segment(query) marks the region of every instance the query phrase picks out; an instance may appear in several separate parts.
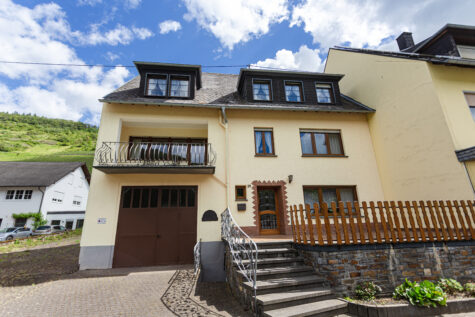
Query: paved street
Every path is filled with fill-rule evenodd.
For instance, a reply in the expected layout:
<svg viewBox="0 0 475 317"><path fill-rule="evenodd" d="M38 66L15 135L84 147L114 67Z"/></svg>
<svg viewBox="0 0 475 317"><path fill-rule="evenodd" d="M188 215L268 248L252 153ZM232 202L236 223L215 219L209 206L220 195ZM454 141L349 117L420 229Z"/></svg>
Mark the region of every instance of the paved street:
<svg viewBox="0 0 475 317"><path fill-rule="evenodd" d="M178 267L174 266L132 269L120 269L85 271L80 271L72 274L64 275L62 279L28 286L0 287L0 316L49 316L157 316L249 316L225 290L224 284L209 283L200 284L196 290L191 267Z"/></svg>

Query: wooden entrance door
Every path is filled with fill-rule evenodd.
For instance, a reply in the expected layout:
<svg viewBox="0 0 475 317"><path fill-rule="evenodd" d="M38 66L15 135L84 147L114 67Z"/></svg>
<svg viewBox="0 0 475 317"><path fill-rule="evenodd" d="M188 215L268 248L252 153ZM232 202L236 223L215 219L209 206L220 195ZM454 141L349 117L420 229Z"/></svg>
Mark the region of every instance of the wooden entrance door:
<svg viewBox="0 0 475 317"><path fill-rule="evenodd" d="M280 234L280 230L279 207L277 201L277 192L276 188L258 188L258 210L259 228L260 234Z"/></svg>

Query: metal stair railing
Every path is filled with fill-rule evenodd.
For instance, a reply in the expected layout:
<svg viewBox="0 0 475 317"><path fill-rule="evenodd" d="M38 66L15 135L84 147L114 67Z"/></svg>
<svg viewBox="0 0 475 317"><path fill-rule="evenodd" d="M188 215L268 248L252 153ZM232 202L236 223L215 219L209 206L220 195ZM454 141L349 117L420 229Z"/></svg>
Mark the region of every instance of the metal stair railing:
<svg viewBox="0 0 475 317"><path fill-rule="evenodd" d="M228 243L233 261L239 269L248 282L252 283L254 312L257 314L257 302L256 293L257 271L258 248L256 243L239 227L233 217L228 207L221 215L221 231L222 239Z"/></svg>

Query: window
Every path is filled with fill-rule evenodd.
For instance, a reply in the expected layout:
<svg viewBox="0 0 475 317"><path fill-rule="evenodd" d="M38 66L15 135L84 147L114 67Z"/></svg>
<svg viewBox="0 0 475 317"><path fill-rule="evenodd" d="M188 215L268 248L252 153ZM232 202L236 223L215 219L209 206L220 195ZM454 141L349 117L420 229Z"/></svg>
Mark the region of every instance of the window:
<svg viewBox="0 0 475 317"><path fill-rule="evenodd" d="M271 99L271 84L270 80L253 80L253 98L254 100L265 101L270 101Z"/></svg>
<svg viewBox="0 0 475 317"><path fill-rule="evenodd" d="M28 200L26 199L31 199L32 197L32 190L25 190L23 199Z"/></svg>
<svg viewBox="0 0 475 317"><path fill-rule="evenodd" d="M172 97L188 97L189 95L189 78L186 76L171 76L171 80L170 95Z"/></svg>
<svg viewBox="0 0 475 317"><path fill-rule="evenodd" d="M475 121L475 93L465 93L465 97L469 106L473 120Z"/></svg>
<svg viewBox="0 0 475 317"><path fill-rule="evenodd" d="M235 199L238 200L246 200L246 186L242 185L237 185L239 186L235 186Z"/></svg>
<svg viewBox="0 0 475 317"><path fill-rule="evenodd" d="M303 190L304 194L304 203L310 205L312 213L314 213L313 207L314 203L319 203L320 207L323 202L327 203L329 212L333 212L331 206L331 202L337 203L341 201L346 203L347 202L353 202L358 200L356 190L356 186L305 186ZM346 205L344 210L347 211Z"/></svg>
<svg viewBox="0 0 475 317"><path fill-rule="evenodd" d="M17 218L16 217L14 226L17 227L24 227L26 225L27 219L28 218Z"/></svg>
<svg viewBox="0 0 475 317"><path fill-rule="evenodd" d="M302 83L300 82L285 81L284 86L285 84L285 91L286 101L291 102L302 102L303 98L302 87Z"/></svg>
<svg viewBox="0 0 475 317"><path fill-rule="evenodd" d="M14 196L15 191L13 190L8 190L6 194L6 200L12 200Z"/></svg>
<svg viewBox="0 0 475 317"><path fill-rule="evenodd" d="M302 156L343 156L344 153L342 145L341 134L339 131L323 131L301 130L300 135L302 151Z"/></svg>
<svg viewBox="0 0 475 317"><path fill-rule="evenodd" d="M255 129L254 133L255 135L255 145L256 155L262 156L266 156L266 155L270 156L274 155L273 129Z"/></svg>
<svg viewBox="0 0 475 317"><path fill-rule="evenodd" d="M149 75L151 76L147 76L147 83L146 87L147 95L152 96L166 96L167 88L167 76L165 75Z"/></svg>
<svg viewBox="0 0 475 317"><path fill-rule="evenodd" d="M64 193L56 191L53 194L53 196L52 201L56 203L62 203L64 198Z"/></svg>
<svg viewBox="0 0 475 317"><path fill-rule="evenodd" d="M459 54L462 58L466 58L475 59L475 46L471 46L457 45L457 48L459 52Z"/></svg>
<svg viewBox="0 0 475 317"><path fill-rule="evenodd" d="M317 101L319 103L327 103L329 104L334 103L334 98L333 89L331 84L320 83L316 83L316 87Z"/></svg>
<svg viewBox="0 0 475 317"><path fill-rule="evenodd" d="M77 219L76 224L76 229L78 229L82 228L84 223L84 219Z"/></svg>
<svg viewBox="0 0 475 317"><path fill-rule="evenodd" d="M188 98L190 94L189 92L190 84L190 76L186 75L170 75L170 76L163 74L147 74L146 91L147 96L170 97Z"/></svg>
<svg viewBox="0 0 475 317"><path fill-rule="evenodd" d="M78 196L74 196L73 200L72 204L73 202L73 205L79 206L81 205L82 197Z"/></svg>
<svg viewBox="0 0 475 317"><path fill-rule="evenodd" d="M52 226L60 225L61 221L59 220L52 220L51 223Z"/></svg>
<svg viewBox="0 0 475 317"><path fill-rule="evenodd" d="M16 190L15 195L15 200L19 200L23 198L24 190Z"/></svg>

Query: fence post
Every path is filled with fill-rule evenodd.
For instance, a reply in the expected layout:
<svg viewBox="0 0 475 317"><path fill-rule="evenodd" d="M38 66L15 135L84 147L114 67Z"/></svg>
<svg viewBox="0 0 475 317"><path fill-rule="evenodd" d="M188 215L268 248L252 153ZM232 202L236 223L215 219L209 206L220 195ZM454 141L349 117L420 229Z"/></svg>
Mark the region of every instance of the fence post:
<svg viewBox="0 0 475 317"><path fill-rule="evenodd" d="M309 235L310 237L310 241L311 245L315 245L314 233L313 230L313 223L311 215L310 208L309 204L307 204L305 205L307 218Z"/></svg>
<svg viewBox="0 0 475 317"><path fill-rule="evenodd" d="M332 236L331 231L328 214L328 206L326 202L325 201L322 205L323 209L323 214L324 218L326 235L327 239L327 243L328 245L332 245L333 244L333 240Z"/></svg>
<svg viewBox="0 0 475 317"><path fill-rule="evenodd" d="M361 213L358 202L355 202L354 200L353 205L355 210L359 232L359 239L361 244L365 244L366 242L364 231L361 219ZM352 206L352 204L349 202L347 203L348 209L353 209Z"/></svg>
<svg viewBox="0 0 475 317"><path fill-rule="evenodd" d="M344 236L345 242L346 244L350 244L349 236L348 232L348 228L346 222L345 214L344 211L344 207L342 202L339 202L339 212L343 229ZM339 236L339 234L338 233L337 236L337 240ZM336 222L336 217L335 220Z"/></svg>
<svg viewBox="0 0 475 317"><path fill-rule="evenodd" d="M314 203L315 216L316 222L317 232L317 236L319 245L324 245L323 234L322 230L322 226L320 216L319 209L320 209L318 204L316 203Z"/></svg>

